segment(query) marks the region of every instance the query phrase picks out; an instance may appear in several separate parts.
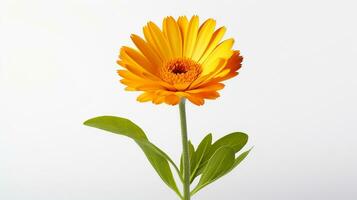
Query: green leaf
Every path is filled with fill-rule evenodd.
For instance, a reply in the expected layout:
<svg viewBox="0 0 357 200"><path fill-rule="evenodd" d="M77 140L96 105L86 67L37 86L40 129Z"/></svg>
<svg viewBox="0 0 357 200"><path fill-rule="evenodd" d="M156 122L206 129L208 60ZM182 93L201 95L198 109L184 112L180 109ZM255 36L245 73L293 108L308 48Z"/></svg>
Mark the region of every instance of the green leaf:
<svg viewBox="0 0 357 200"><path fill-rule="evenodd" d="M204 170L203 169L202 175L199 182L194 190L192 191L192 195L194 194L204 187L216 180L230 170L234 164L235 160L235 153L233 149L231 147L227 146L223 146L217 150L209 160Z"/></svg>
<svg viewBox="0 0 357 200"><path fill-rule="evenodd" d="M252 148L247 151L246 151L241 154L236 158L235 158L233 163L231 167L229 168L227 167L231 164L231 160L228 161L226 168L217 169L218 172L217 172L218 175L214 178L209 181L205 181L208 183L206 184L201 184L201 180L200 181L198 185L196 187L191 193L193 195L206 186L211 183L217 180L230 172L240 164L247 156L252 149ZM205 175L207 169L211 164L210 165L211 160L210 160L205 169L203 172L201 179L205 176L204 173ZM214 154L211 159L216 156L216 154ZM217 152L218 152L222 149L221 148L216 151ZM220 171L222 172L219 173L219 170ZM211 167L214 168L215 166ZM221 147L224 148L226 147ZM207 179L206 177L205 179ZM217 156L218 158L218 155Z"/></svg>
<svg viewBox="0 0 357 200"><path fill-rule="evenodd" d="M195 158L193 158L195 154L195 149L192 143L190 142L192 141L188 141L189 155L190 164L192 163L192 160ZM181 153L180 164L180 171L182 175L184 174L183 169L184 169L183 166L183 156ZM192 166L190 165L190 166L190 170Z"/></svg>
<svg viewBox="0 0 357 200"><path fill-rule="evenodd" d="M173 165L175 169L179 172L178 168L168 155L149 141L146 136L142 129L131 121L127 119L113 116L102 116L100 117L93 118L84 122L84 126L85 125L104 130L114 133L126 136L132 138L138 144L145 154L147 158L158 174L167 185L173 190L181 197L182 197L178 189L169 165L169 161ZM181 180L183 178L180 176Z"/></svg>
<svg viewBox="0 0 357 200"><path fill-rule="evenodd" d="M88 120L84 122L84 126L85 125L104 130L129 137L135 140L148 140L147 137L142 129L131 121L127 119L119 117L111 116L99 116L101 117L96 117Z"/></svg>
<svg viewBox="0 0 357 200"><path fill-rule="evenodd" d="M236 158L234 163L230 170L225 173L224 175L229 173L230 172L240 164L248 155L252 149L253 148L249 149L250 150L244 152L241 154Z"/></svg>
<svg viewBox="0 0 357 200"><path fill-rule="evenodd" d="M212 134L208 134L201 142L198 146L191 163L191 173L190 182L192 183L197 176L197 171L200 166L202 160L206 153L208 153L212 142Z"/></svg>
<svg viewBox="0 0 357 200"><path fill-rule="evenodd" d="M236 158L232 169L233 169L239 165L248 155L252 149L252 148L250 149L249 150L244 152Z"/></svg>
<svg viewBox="0 0 357 200"><path fill-rule="evenodd" d="M180 163L180 174L183 178L183 173L184 175L183 171L184 167L183 169L183 155L181 152Z"/></svg>
<svg viewBox="0 0 357 200"><path fill-rule="evenodd" d="M143 151L151 164L154 168L163 181L180 196L180 193L178 189L172 173L170 168L169 163L165 157L159 152L157 147L151 143L146 141L142 141L138 140L140 141L136 141Z"/></svg>
<svg viewBox="0 0 357 200"><path fill-rule="evenodd" d="M216 151L218 149L224 146L228 146L232 148L235 153L236 153L242 149L244 147L248 140L248 135L244 133L240 132L234 132L223 137L216 141L210 148L209 153L205 154L204 159L203 157L202 163L199 167L197 174L197 175L201 174L206 165L208 161Z"/></svg>
<svg viewBox="0 0 357 200"><path fill-rule="evenodd" d="M192 161L194 158L195 153L195 149L192 143L191 142L190 140L188 143L189 151L188 149L189 153L189 158L191 164L192 162ZM190 169L192 167L190 164Z"/></svg>
<svg viewBox="0 0 357 200"><path fill-rule="evenodd" d="M240 132L234 132L223 137L216 141L212 146L210 150L209 156L209 158L211 154L212 156L216 150L223 146L227 146L231 147L234 151L235 153L239 151L244 147L248 140L248 135L244 133Z"/></svg>

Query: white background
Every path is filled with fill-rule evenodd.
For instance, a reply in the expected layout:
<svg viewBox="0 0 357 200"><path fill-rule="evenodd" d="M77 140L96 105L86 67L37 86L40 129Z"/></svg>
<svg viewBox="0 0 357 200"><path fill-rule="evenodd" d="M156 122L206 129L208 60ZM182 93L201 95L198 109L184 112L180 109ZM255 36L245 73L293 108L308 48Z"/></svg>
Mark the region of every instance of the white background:
<svg viewBox="0 0 357 200"><path fill-rule="evenodd" d="M211 130L217 138L233 131L245 131L251 136L247 147L256 146L248 158L232 173L206 188L193 198L197 200L348 200L357 199L357 122L357 52L356 1L303 0L235 1L220 0L210 1L118 1L73 0L51 1L1 0L1 24L0 113L0 200L113 200L176 199L175 194L164 185L155 173L135 143L126 138L83 126L82 121L100 115L115 115L130 118L145 129L151 140L178 160L181 147L177 107L135 102L138 93L125 92L115 72L119 67L115 63L120 46L131 45L129 37L131 33L141 34L141 28L149 19L161 24L162 17L198 14L203 19L210 17L217 19L218 25L225 25L228 29L227 36L236 38L235 48L240 49L245 58L241 73L237 78L228 81L218 100L208 102L202 107L188 105L189 134L195 144Z"/></svg>

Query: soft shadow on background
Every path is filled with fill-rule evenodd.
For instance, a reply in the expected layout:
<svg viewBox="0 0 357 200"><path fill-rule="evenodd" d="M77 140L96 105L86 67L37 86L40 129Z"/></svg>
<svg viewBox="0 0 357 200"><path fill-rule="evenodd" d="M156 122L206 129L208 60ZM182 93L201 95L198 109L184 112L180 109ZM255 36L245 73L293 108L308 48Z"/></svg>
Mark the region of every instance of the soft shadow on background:
<svg viewBox="0 0 357 200"><path fill-rule="evenodd" d="M251 136L248 146L256 146L248 158L232 173L204 189L192 199L293 200L314 200L357 199L356 185L357 181L357 125L357 78L356 4L353 0L331 1L314 0L290 1L277 0L265 1L238 1L234 0L204 1L90 1L86 0L44 1L6 0L1 2L1 55L0 78L0 200L96 200L100 199L113 200L176 199L175 194L162 183L136 145L128 139L83 126L82 121L97 115L117 115L132 119L145 130L153 142L167 151L177 160L181 149L177 107L142 104L134 101L138 93L125 93L115 72L118 67L115 62L121 45L131 45L129 36L132 32L141 35L141 29L149 19L161 24L162 17L198 14L203 21L209 17L217 19L218 25L225 25L228 29L227 36L236 38L235 48L240 49L245 59L239 77L226 82L226 87L217 101L209 101L202 107L188 105L189 134L195 144L211 130L216 138L233 131L245 131Z"/></svg>

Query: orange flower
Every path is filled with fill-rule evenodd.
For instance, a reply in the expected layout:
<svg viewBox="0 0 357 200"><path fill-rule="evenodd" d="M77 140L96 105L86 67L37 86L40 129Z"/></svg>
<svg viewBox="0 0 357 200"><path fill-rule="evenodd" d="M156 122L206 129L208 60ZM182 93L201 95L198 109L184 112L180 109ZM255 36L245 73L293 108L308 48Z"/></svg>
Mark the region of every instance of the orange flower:
<svg viewBox="0 0 357 200"><path fill-rule="evenodd" d="M181 98L186 98L193 103L197 105L204 105L204 99L215 99L220 96L217 91L223 89L224 84L220 83L237 75L243 59L240 55L239 51L232 49L234 41L232 38L221 41L226 30L225 26L215 30L216 21L212 19L208 19L199 27L199 16L193 16L189 21L185 16L181 16L176 20L172 17L167 17L163 20L162 31L154 22L149 22L143 29L145 39L133 34L131 38L138 49L123 46L120 51L119 59L117 63L126 69L118 70L118 74L122 77L121 83L127 86L125 90L132 91L140 91L144 92L136 99L141 102L151 101L156 104L160 104L164 102L171 105L175 105L179 103Z"/></svg>

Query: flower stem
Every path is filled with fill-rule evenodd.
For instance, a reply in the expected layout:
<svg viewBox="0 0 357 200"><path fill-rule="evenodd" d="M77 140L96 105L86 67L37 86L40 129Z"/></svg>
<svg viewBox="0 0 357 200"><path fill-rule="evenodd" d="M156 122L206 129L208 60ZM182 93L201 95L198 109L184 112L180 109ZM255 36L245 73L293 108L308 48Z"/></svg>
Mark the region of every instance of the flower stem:
<svg viewBox="0 0 357 200"><path fill-rule="evenodd" d="M184 181L183 182L183 186L184 200L190 200L190 167L189 152L188 145L187 128L186 117L185 102L186 98L182 98L179 105L180 116L181 126L182 141L183 157L183 173L184 171L183 177Z"/></svg>

